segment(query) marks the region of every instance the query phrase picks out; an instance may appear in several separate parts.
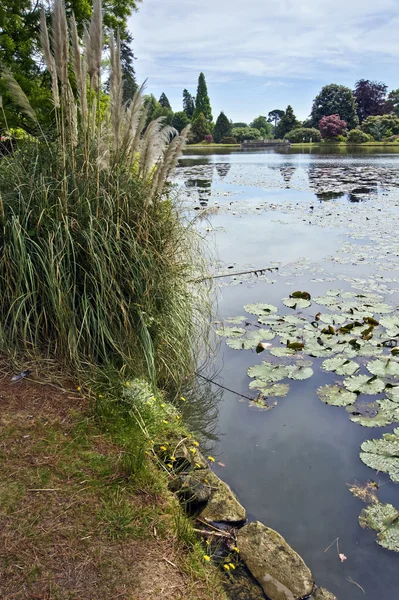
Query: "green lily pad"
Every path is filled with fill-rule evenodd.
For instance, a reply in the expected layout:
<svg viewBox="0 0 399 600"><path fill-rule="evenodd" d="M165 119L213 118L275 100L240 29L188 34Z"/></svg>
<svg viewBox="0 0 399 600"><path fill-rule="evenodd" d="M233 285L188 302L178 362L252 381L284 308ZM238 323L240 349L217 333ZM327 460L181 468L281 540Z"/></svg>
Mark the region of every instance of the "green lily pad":
<svg viewBox="0 0 399 600"><path fill-rule="evenodd" d="M335 372L339 375L352 375L360 368L358 364L352 361L345 357L338 356L325 360L322 365L322 368L327 371L331 371Z"/></svg>
<svg viewBox="0 0 399 600"><path fill-rule="evenodd" d="M277 357L281 357L294 356L296 353L296 351L284 346L280 347L275 347L271 349L270 350L270 354Z"/></svg>
<svg viewBox="0 0 399 600"><path fill-rule="evenodd" d="M373 417L360 416L356 415L351 416L350 420L364 427L383 427L399 421L399 406L398 404L387 399L377 400L376 406L379 406L377 415Z"/></svg>
<svg viewBox="0 0 399 600"><path fill-rule="evenodd" d="M253 380L255 381L250 382L249 389L258 389L263 396L268 397L285 397L288 393L290 388L288 384L281 384L277 383L271 385L262 381L258 380Z"/></svg>
<svg viewBox="0 0 399 600"><path fill-rule="evenodd" d="M388 399L394 402L395 402L399 403L399 386L395 386L391 388L386 387L385 393Z"/></svg>
<svg viewBox="0 0 399 600"><path fill-rule="evenodd" d="M283 304L288 307L290 308L299 310L304 309L310 306L311 306L311 302L309 300L298 298L287 298L283 299Z"/></svg>
<svg viewBox="0 0 399 600"><path fill-rule="evenodd" d="M248 304L244 306L245 311L249 313L250 314L252 314L260 316L268 315L271 313L275 313L278 311L277 307L273 306L273 305L261 303L256 303L258 304Z"/></svg>
<svg viewBox="0 0 399 600"><path fill-rule="evenodd" d="M369 440L362 443L360 457L363 463L371 468L381 472L387 473L394 482L399 483L399 430L397 427L392 434L385 434L380 438Z"/></svg>
<svg viewBox="0 0 399 600"><path fill-rule="evenodd" d="M317 393L321 401L322 401L333 406L347 406L356 402L357 396L355 393L346 390L342 387L338 385L326 385L318 388Z"/></svg>
<svg viewBox="0 0 399 600"><path fill-rule="evenodd" d="M289 373L288 377L291 379L296 380L304 380L309 378L313 376L314 372L312 368L308 366L304 366L296 364L296 365L289 366Z"/></svg>
<svg viewBox="0 0 399 600"><path fill-rule="evenodd" d="M369 528L377 531L377 543L381 546L392 551L399 552L399 511L393 505L389 504L378 503L370 505L362 510L359 517L359 525L364 528Z"/></svg>
<svg viewBox="0 0 399 600"><path fill-rule="evenodd" d="M222 337L231 338L238 338L243 336L246 332L246 330L242 328L235 328L225 327L220 329L216 330L216 334Z"/></svg>
<svg viewBox="0 0 399 600"><path fill-rule="evenodd" d="M225 321L231 324L238 324L242 323L247 320L247 317L243 316L238 316L234 317L230 317L225 319Z"/></svg>
<svg viewBox="0 0 399 600"><path fill-rule="evenodd" d="M399 377L399 363L391 359L385 360L380 359L367 363L366 367L370 373L377 376L382 378L387 377Z"/></svg>
<svg viewBox="0 0 399 600"><path fill-rule="evenodd" d="M346 316L338 314L321 314L319 318L319 320L328 325L343 325L347 320Z"/></svg>
<svg viewBox="0 0 399 600"><path fill-rule="evenodd" d="M226 340L227 345L231 348L236 350L256 348L260 342L265 341L271 340L275 338L275 334L268 330L260 329L251 331L247 331L245 337L238 338L234 337Z"/></svg>
<svg viewBox="0 0 399 600"><path fill-rule="evenodd" d="M256 378L266 383L270 383L280 381L288 376L290 371L288 367L283 365L278 365L264 361L260 365L256 365L249 368L247 372L249 377Z"/></svg>
<svg viewBox="0 0 399 600"><path fill-rule="evenodd" d="M348 390L348 391L372 395L377 394L383 391L385 387L385 383L381 380L375 377L376 376L370 378L368 375L355 375L345 378L343 384Z"/></svg>

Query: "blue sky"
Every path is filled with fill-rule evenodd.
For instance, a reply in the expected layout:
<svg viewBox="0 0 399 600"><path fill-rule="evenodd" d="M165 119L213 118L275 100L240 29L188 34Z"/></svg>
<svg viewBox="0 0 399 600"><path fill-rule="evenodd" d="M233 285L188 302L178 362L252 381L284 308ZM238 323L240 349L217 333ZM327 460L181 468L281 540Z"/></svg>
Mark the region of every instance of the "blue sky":
<svg viewBox="0 0 399 600"><path fill-rule="evenodd" d="M399 88L399 0L281 0L248 0L241 2L230 0L143 0L139 12L132 15L129 21L129 28L134 38L133 46L137 58L135 65L138 82L148 78L147 90L158 98L162 92L166 93L175 111L182 109L182 92L185 87L195 95L199 71L204 71L215 120L221 110L234 121L250 121L259 114L266 114L276 108L284 109L291 103L298 118L303 119L310 113L312 101L323 85L336 82L353 88L355 81L361 78L383 81L392 89Z"/></svg>

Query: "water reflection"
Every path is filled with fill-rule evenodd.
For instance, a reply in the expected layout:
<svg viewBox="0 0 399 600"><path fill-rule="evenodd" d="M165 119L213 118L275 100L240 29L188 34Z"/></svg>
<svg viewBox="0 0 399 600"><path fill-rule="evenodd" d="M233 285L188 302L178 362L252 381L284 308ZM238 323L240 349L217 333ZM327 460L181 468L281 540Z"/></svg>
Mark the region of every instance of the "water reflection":
<svg viewBox="0 0 399 600"><path fill-rule="evenodd" d="M224 163L217 163L216 166L216 170L220 178L223 179L227 175L230 170L231 166L231 164L227 162L222 162Z"/></svg>

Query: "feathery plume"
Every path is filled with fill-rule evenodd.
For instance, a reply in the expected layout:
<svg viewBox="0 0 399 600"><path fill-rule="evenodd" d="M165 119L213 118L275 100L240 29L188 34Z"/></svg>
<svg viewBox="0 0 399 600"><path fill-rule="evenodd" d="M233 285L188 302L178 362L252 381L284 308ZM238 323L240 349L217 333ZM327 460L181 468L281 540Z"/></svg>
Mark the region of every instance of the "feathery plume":
<svg viewBox="0 0 399 600"><path fill-rule="evenodd" d="M37 117L34 110L31 105L26 95L19 84L11 73L8 69L4 68L1 72L1 74L5 81L9 90L15 101L21 108L25 113L28 116L38 125Z"/></svg>
<svg viewBox="0 0 399 600"><path fill-rule="evenodd" d="M47 68L51 76L51 80L53 99L54 107L59 108L60 104L58 84L57 73L54 57L51 51L50 44L50 40L46 20L44 9L42 7L41 11L40 34L41 46Z"/></svg>
<svg viewBox="0 0 399 600"><path fill-rule="evenodd" d="M75 17L72 13L71 20L71 40L72 58L80 103L80 109L82 121L82 128L85 132L87 128L87 105L86 62L82 56L79 41Z"/></svg>
<svg viewBox="0 0 399 600"><path fill-rule="evenodd" d="M54 54L54 60L58 76L62 86L66 85L68 77L69 44L68 31L65 8L63 0L54 0L52 18L52 43Z"/></svg>
<svg viewBox="0 0 399 600"><path fill-rule="evenodd" d="M90 83L95 92L99 91L100 77L101 63L103 43L102 7L101 0L94 0L92 16L89 27L85 32L85 44L87 60L87 67L90 78Z"/></svg>

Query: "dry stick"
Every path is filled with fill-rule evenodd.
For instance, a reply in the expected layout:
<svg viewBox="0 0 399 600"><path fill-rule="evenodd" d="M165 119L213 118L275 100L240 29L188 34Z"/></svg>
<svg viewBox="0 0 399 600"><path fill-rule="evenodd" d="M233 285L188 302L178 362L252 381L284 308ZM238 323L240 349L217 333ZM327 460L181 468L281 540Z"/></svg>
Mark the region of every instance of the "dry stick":
<svg viewBox="0 0 399 600"><path fill-rule="evenodd" d="M248 400L252 401L255 399L250 397L249 397L238 392L228 388L210 379L209 379L202 375L198 373L195 374L199 377L200 377L206 381L215 385L225 390L235 394Z"/></svg>
<svg viewBox="0 0 399 600"><path fill-rule="evenodd" d="M351 583L355 585L360 588L362 592L363 591L364 595L366 593L363 587L352 579L351 577L347 577L347 580Z"/></svg>
<svg viewBox="0 0 399 600"><path fill-rule="evenodd" d="M232 276L249 274L253 273L255 274L259 273L262 275L266 271L270 271L277 270L280 268L278 267L266 267L268 268L256 269L240 272L235 272L222 274L220 275L208 276L193 280L190 281L192 282L199 283L203 281L212 279L221 278Z"/></svg>
<svg viewBox="0 0 399 600"><path fill-rule="evenodd" d="M178 568L174 563L167 559L168 558L163 557L163 561L164 560L169 564L175 568L178 569Z"/></svg>
<svg viewBox="0 0 399 600"><path fill-rule="evenodd" d="M332 547L335 542L337 542L337 546L338 544L339 537L338 537L324 550L324 554L325 553ZM338 545L337 548L338 550Z"/></svg>
<svg viewBox="0 0 399 600"><path fill-rule="evenodd" d="M215 531L210 531L194 528L194 531L202 535L212 536L226 538L230 538L232 537L231 534L227 533L222 533Z"/></svg>
<svg viewBox="0 0 399 600"><path fill-rule="evenodd" d="M227 533L222 530L205 521L204 521L198 517L197 516L196 520L206 526L220 533Z"/></svg>
<svg viewBox="0 0 399 600"><path fill-rule="evenodd" d="M45 489L46 488L42 489L29 489L26 491L31 492L49 492L62 491L62 489L60 488L51 488Z"/></svg>

